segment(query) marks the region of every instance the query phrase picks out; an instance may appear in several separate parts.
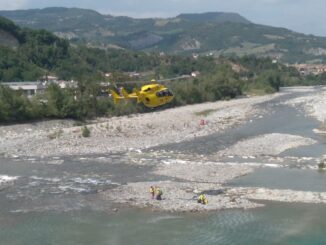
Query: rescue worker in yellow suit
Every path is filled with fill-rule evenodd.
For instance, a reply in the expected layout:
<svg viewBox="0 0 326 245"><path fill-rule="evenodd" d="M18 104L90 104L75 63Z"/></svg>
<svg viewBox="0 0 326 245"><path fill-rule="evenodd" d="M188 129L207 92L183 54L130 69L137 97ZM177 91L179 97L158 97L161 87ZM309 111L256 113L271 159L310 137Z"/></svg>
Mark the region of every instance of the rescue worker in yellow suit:
<svg viewBox="0 0 326 245"><path fill-rule="evenodd" d="M201 194L198 198L197 201L199 203L204 204L202 205L207 205L208 204L208 200L205 195Z"/></svg>
<svg viewBox="0 0 326 245"><path fill-rule="evenodd" d="M155 187L156 195L156 200L162 200L162 196L163 192L162 191L159 187Z"/></svg>
<svg viewBox="0 0 326 245"><path fill-rule="evenodd" d="M151 197L153 200L155 196L155 187L154 186L150 186L149 193L150 191Z"/></svg>

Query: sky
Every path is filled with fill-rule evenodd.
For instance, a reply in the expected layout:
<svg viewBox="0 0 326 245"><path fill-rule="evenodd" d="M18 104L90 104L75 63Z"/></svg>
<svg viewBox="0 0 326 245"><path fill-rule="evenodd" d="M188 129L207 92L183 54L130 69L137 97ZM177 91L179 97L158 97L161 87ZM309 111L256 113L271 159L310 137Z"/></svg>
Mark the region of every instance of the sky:
<svg viewBox="0 0 326 245"><path fill-rule="evenodd" d="M225 12L233 12L238 13L252 22L277 27L284 27L294 31L321 36L326 36L326 0L68 0L0 0L0 10L33 9L31 8L60 7L76 7L96 10L103 14L109 14L117 16L123 15L137 18L158 17L174 17L181 13Z"/></svg>

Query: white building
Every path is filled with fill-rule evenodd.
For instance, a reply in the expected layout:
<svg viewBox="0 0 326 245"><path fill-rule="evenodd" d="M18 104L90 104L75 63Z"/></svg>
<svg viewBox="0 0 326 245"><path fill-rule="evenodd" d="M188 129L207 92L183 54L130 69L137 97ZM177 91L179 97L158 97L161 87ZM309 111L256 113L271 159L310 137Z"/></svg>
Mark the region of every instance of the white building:
<svg viewBox="0 0 326 245"><path fill-rule="evenodd" d="M58 84L59 87L63 89L68 88L76 88L77 86L77 81L72 80L68 81L63 80L59 80L59 81L54 82L57 84Z"/></svg>
<svg viewBox="0 0 326 245"><path fill-rule="evenodd" d="M27 96L31 96L38 93L43 93L45 89L45 86L41 83L43 82L9 82L7 83L0 83L0 85L4 85L9 87L14 90L22 90Z"/></svg>
<svg viewBox="0 0 326 245"><path fill-rule="evenodd" d="M191 73L191 76L193 77L197 77L201 74L200 73L199 71L195 71Z"/></svg>

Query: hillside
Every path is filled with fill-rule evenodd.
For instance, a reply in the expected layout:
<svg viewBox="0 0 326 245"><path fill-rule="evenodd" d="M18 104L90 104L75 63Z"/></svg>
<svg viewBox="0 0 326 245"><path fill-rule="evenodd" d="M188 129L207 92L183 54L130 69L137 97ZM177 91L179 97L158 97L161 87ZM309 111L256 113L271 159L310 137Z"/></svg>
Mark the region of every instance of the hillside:
<svg viewBox="0 0 326 245"><path fill-rule="evenodd" d="M23 37L22 33L20 32L20 28L19 28L12 22L7 19L0 16L0 45L6 46L15 47L19 46L19 43L22 41Z"/></svg>
<svg viewBox="0 0 326 245"><path fill-rule="evenodd" d="M161 61L158 55L118 49L111 49L103 50L95 48L86 47L85 45L72 45L66 40L58 37L52 33L45 30L36 30L25 28L21 28L6 18L0 17L0 81L23 81L36 80L41 78L47 74L53 74L62 79L92 78L92 80L102 80L106 72L117 72L146 71L154 69L159 65ZM124 77L119 79L125 79Z"/></svg>
<svg viewBox="0 0 326 245"><path fill-rule="evenodd" d="M326 38L302 34L282 28L278 28L255 24L235 13L180 14L174 18L159 18L137 19L126 17L117 17L109 15L103 15L95 11L75 8L46 8L42 9L10 11L0 11L0 15L7 17L20 25L32 28L44 28L75 43L82 43L98 47L123 48L137 50L164 52L172 54L184 54L199 53L221 55L246 55L254 54L260 56L267 56L279 59L284 62L326 62Z"/></svg>

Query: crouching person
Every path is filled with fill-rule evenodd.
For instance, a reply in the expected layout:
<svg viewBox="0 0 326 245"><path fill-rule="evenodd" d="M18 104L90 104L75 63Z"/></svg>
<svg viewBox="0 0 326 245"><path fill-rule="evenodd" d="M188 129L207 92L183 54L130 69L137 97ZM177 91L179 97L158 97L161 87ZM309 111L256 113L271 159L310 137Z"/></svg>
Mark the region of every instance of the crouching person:
<svg viewBox="0 0 326 245"><path fill-rule="evenodd" d="M163 194L162 190L158 187L155 188L156 192L156 199L158 200L162 200L162 196Z"/></svg>
<svg viewBox="0 0 326 245"><path fill-rule="evenodd" d="M208 204L208 200L205 195L201 194L198 198L197 201L199 203L204 204L202 205L207 205Z"/></svg>

